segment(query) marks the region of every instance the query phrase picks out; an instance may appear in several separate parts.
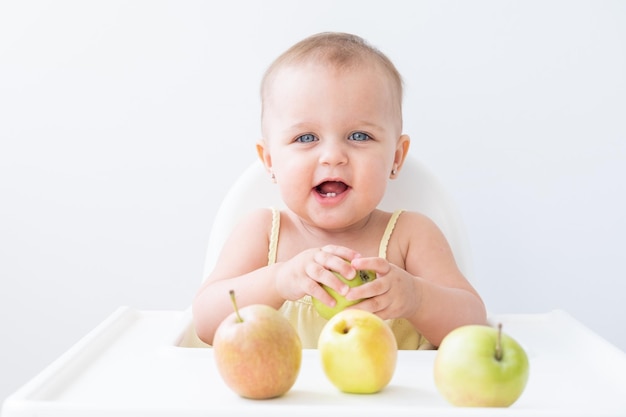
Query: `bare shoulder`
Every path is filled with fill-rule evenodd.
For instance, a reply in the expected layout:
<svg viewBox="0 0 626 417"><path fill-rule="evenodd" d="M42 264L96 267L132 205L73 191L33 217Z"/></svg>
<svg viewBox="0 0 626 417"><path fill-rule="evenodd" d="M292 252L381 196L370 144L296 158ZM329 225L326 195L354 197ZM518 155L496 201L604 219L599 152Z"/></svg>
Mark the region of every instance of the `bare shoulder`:
<svg viewBox="0 0 626 417"><path fill-rule="evenodd" d="M237 245L251 243L255 245L269 242L269 238L272 222L272 210L268 208L261 208L257 209L254 209L242 217L233 229L232 233L226 243L236 243Z"/></svg>
<svg viewBox="0 0 626 417"><path fill-rule="evenodd" d="M421 213L413 211L404 211L399 217L397 223L398 229L404 231L408 234L416 234L418 237L425 233L431 233L440 234L441 232L439 228L431 218Z"/></svg>
<svg viewBox="0 0 626 417"><path fill-rule="evenodd" d="M421 251L430 249L434 246L447 246L447 241L441 230L431 218L421 213L413 211L404 211L397 219L389 244L396 245L396 249L405 257L411 252Z"/></svg>
<svg viewBox="0 0 626 417"><path fill-rule="evenodd" d="M253 228L260 227L262 228L268 225L271 225L272 219L272 208L256 208L247 213L240 221L238 225L239 226L245 225L246 227Z"/></svg>
<svg viewBox="0 0 626 417"><path fill-rule="evenodd" d="M240 275L266 265L272 222L272 213L271 209L264 208L252 210L241 218L225 241L214 270L210 275L209 280L218 280L225 276L229 276Z"/></svg>
<svg viewBox="0 0 626 417"><path fill-rule="evenodd" d="M435 222L427 216L418 212L404 211L398 219L390 241L390 248L395 249L392 253L401 258L393 258L398 262L402 262L405 268L414 274L423 275L427 272L431 272L431 268L437 268L443 265L450 265L454 262L450 246L445 236Z"/></svg>

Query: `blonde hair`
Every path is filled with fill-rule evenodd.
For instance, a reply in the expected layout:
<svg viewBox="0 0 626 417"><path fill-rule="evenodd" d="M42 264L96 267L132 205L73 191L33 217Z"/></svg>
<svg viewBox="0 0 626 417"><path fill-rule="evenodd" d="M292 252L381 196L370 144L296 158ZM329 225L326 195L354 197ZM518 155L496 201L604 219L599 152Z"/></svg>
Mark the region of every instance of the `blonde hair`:
<svg viewBox="0 0 626 417"><path fill-rule="evenodd" d="M261 94L262 108L272 80L281 67L308 62L316 62L329 64L339 69L348 69L364 62L372 62L379 65L388 75L397 98L400 111L402 107L403 83L400 73L388 57L359 36L347 33L333 32L323 32L308 37L292 46L277 58L266 71L261 81Z"/></svg>

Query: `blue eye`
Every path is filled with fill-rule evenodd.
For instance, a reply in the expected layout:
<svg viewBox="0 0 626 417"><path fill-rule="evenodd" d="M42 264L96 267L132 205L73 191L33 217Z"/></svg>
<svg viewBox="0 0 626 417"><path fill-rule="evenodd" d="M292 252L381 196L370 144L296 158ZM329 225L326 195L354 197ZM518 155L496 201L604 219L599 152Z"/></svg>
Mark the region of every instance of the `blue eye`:
<svg viewBox="0 0 626 417"><path fill-rule="evenodd" d="M353 132L349 137L350 140L359 141L366 141L372 138L367 134L362 132Z"/></svg>
<svg viewBox="0 0 626 417"><path fill-rule="evenodd" d="M305 134L296 138L296 142L307 143L313 142L317 140L317 138L312 134Z"/></svg>

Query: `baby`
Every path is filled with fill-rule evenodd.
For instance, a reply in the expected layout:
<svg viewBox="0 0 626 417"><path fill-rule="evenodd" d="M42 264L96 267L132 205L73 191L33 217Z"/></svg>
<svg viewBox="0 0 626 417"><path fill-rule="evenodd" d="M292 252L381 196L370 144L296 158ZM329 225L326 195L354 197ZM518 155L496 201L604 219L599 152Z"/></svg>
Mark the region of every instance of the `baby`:
<svg viewBox="0 0 626 417"><path fill-rule="evenodd" d="M197 335L211 345L216 327L233 310L228 291L235 289L239 306L261 303L279 309L297 329L305 348L315 348L320 331L326 322L311 305L311 296L332 307L334 300L323 288L323 283L351 300L364 299L352 307L369 311L386 320L394 332L400 349L423 349L437 347L445 335L458 326L486 322L485 308L480 296L458 269L449 245L442 233L430 219L420 213L398 210L392 213L377 209L389 181L399 176L410 145L410 138L402 132L402 78L392 62L382 53L357 36L343 33L321 33L302 40L277 58L267 71L262 82L262 138L257 145L257 151L286 206L285 210L257 209L243 219L226 242L214 269L197 293L192 307ZM359 269L376 271L377 279L352 289L330 272L334 270L350 280Z"/></svg>

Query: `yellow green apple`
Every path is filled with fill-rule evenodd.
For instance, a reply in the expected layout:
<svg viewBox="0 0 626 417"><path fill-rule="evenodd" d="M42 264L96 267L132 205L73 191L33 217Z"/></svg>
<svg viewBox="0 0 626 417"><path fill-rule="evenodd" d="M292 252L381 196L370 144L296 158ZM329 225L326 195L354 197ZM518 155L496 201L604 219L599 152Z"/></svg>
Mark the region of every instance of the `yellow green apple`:
<svg viewBox="0 0 626 417"><path fill-rule="evenodd" d="M503 333L501 325L496 328L485 325L466 325L451 331L441 342L435 358L434 371L434 380L437 388L446 400L455 406L476 407L507 407L513 404L521 395L525 388L529 374L529 361L525 350L515 339Z"/></svg>
<svg viewBox="0 0 626 417"><path fill-rule="evenodd" d="M318 299L314 297L312 299L313 304L318 313L324 318L328 320L336 314L344 309L361 301L361 299L349 301L342 295L338 293L333 289L323 284L322 283L323 288L335 299L336 304L332 307L325 304ZM352 279L347 279L340 274L334 271L332 271L335 276L350 287L356 287L368 282L372 281L376 278L376 274L374 271L364 270L358 270L355 277Z"/></svg>
<svg viewBox="0 0 626 417"><path fill-rule="evenodd" d="M301 366L302 348L301 341L295 329L288 320L275 309L267 305L255 304L238 309L235 300L234 291L229 292L235 310L221 322L214 335L213 352L218 371L226 384L240 396L253 399L266 399L280 396L286 393L295 383Z"/></svg>
<svg viewBox="0 0 626 417"><path fill-rule="evenodd" d="M320 355L323 371L332 384L342 392L360 394L370 394L378 392L388 385L395 371L398 347L395 337L391 329L384 320L374 314L364 310L352 309L346 309L336 314L326 323L321 332L318 342L318 350Z"/></svg>

